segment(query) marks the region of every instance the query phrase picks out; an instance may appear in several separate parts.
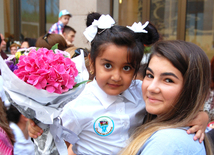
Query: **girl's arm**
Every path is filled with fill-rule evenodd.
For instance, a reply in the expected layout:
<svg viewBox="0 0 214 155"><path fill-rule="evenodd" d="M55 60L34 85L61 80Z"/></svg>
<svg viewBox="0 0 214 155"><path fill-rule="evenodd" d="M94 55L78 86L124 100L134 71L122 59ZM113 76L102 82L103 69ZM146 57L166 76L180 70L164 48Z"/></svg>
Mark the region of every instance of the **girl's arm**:
<svg viewBox="0 0 214 155"><path fill-rule="evenodd" d="M76 155L72 150L72 144L70 144L68 148L68 155Z"/></svg>
<svg viewBox="0 0 214 155"><path fill-rule="evenodd" d="M40 127L35 124L34 121L33 122L30 118L29 120L28 131L28 133L31 138L36 138L34 139L38 138L38 136L42 135L43 131Z"/></svg>
<svg viewBox="0 0 214 155"><path fill-rule="evenodd" d="M209 122L211 118L212 113L211 112L211 104L213 100L214 95L214 91L210 91L211 100L210 98L205 102L204 107L201 108L204 110L200 110L198 114L195 119L188 124L189 126L193 126L188 130L187 131L188 134L193 133L197 132L196 133L194 137L194 141L195 140L199 139L200 144L204 139L204 137L205 131Z"/></svg>

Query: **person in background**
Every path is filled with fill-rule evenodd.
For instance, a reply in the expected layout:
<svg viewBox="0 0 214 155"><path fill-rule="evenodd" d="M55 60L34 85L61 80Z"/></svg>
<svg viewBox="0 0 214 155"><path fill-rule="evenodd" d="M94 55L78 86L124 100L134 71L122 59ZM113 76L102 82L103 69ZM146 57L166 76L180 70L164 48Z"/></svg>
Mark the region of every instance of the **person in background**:
<svg viewBox="0 0 214 155"><path fill-rule="evenodd" d="M58 34L53 34L47 33L43 36L41 36L37 39L36 46L37 47L42 47L46 48L50 50L54 45L58 43L58 49L63 51L67 48L67 44L63 36Z"/></svg>
<svg viewBox="0 0 214 155"><path fill-rule="evenodd" d="M75 38L76 30L69 26L65 25L63 31L63 35L66 41L68 46L75 46L72 44Z"/></svg>
<svg viewBox="0 0 214 155"><path fill-rule="evenodd" d="M6 116L4 105L2 101L0 99L0 117L1 115L0 120L0 154L3 155L13 155L13 146L15 141L14 136L9 126Z"/></svg>
<svg viewBox="0 0 214 155"><path fill-rule="evenodd" d="M194 119L195 119L198 113L203 112L204 104L208 94L210 85L210 70L209 59L203 50L195 44L188 42L175 40L173 41L160 41L154 44L152 48L152 52L149 58L145 72L142 87L142 95L146 104L146 109L148 113L146 123L138 128L137 132L135 132L132 138L132 142L123 151L122 155L169 155L176 154L183 155L212 155L211 147L209 141L206 136L202 143L193 140L194 134L187 134L187 130L191 127L187 123Z"/></svg>
<svg viewBox="0 0 214 155"><path fill-rule="evenodd" d="M213 56L210 62L211 70L211 82L209 96L206 102L208 104L204 104L206 105L205 110L209 112L210 116L210 121L214 121L214 56Z"/></svg>
<svg viewBox="0 0 214 155"><path fill-rule="evenodd" d="M0 50L1 56L3 59L7 59L8 57L4 51L6 50L6 44L4 36L0 33L1 42L0 45Z"/></svg>
<svg viewBox="0 0 214 155"><path fill-rule="evenodd" d="M211 82L209 94L208 99L206 101L205 105L205 109L210 115L210 122L208 126L210 130L210 131L207 132L207 133L211 140L213 145L214 145L214 56L213 56L210 62L211 70Z"/></svg>
<svg viewBox="0 0 214 155"><path fill-rule="evenodd" d="M5 36L4 38L3 34L0 33L1 39L2 40L1 45L1 49L2 51L6 51L6 45Z"/></svg>
<svg viewBox="0 0 214 155"><path fill-rule="evenodd" d="M14 155L34 155L34 146L33 142L32 142L30 137L29 137L27 128L28 126L28 118L27 118L23 115L12 105L6 110L7 116L7 118L9 122L9 125L12 130L15 137L14 150Z"/></svg>
<svg viewBox="0 0 214 155"><path fill-rule="evenodd" d="M10 45L10 50L12 55L16 55L14 54L18 51L17 50L21 48L21 46L15 43L14 43Z"/></svg>
<svg viewBox="0 0 214 155"><path fill-rule="evenodd" d="M21 48L25 48L34 47L36 42L36 39L32 38L25 38L21 45Z"/></svg>
<svg viewBox="0 0 214 155"><path fill-rule="evenodd" d="M22 42L21 46L22 50L24 48L29 48L30 47L28 41L26 39Z"/></svg>
<svg viewBox="0 0 214 155"><path fill-rule="evenodd" d="M0 75L0 154L3 155L13 155L13 147L15 140L14 136L11 129L10 129L6 114L4 104L3 102L5 97L3 86L3 80ZM1 43L1 38L0 41Z"/></svg>
<svg viewBox="0 0 214 155"><path fill-rule="evenodd" d="M69 20L72 16L67 10L64 10L60 11L59 15L59 19L57 23L53 24L49 30L49 33L60 34L62 35L63 33L64 26L68 24Z"/></svg>

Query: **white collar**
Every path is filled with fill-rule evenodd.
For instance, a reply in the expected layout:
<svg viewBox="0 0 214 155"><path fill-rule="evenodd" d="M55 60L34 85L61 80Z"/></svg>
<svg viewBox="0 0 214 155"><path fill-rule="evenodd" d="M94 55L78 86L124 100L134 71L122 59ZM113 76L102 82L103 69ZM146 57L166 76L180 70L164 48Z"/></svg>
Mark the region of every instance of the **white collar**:
<svg viewBox="0 0 214 155"><path fill-rule="evenodd" d="M91 90L92 92L102 104L104 107L106 109L117 100L118 96L120 96L124 97L128 100L132 102L134 104L136 104L136 100L135 100L133 95L131 93L129 88L126 90L120 95L109 95L104 92L99 86L96 81L95 78L94 79L91 83ZM133 83L132 81L131 86Z"/></svg>

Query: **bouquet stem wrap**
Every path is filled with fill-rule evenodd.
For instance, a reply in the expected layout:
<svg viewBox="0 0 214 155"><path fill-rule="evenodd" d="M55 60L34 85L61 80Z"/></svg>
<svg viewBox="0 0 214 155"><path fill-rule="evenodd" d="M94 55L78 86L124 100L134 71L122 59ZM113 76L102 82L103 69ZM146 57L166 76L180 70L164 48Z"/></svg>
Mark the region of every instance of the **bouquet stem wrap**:
<svg viewBox="0 0 214 155"><path fill-rule="evenodd" d="M34 140L36 145L35 153L36 155L45 154L43 155L50 154L56 154L67 155L67 148L64 140L69 142L69 143L73 144L79 139L75 134L63 127L61 119L59 115L61 112L64 105L76 98L81 92L84 88L85 84L82 84L77 87L72 89L67 92L60 94L54 93L50 93L42 89L38 89L33 86L26 83L17 77L9 68L3 59L0 56L0 65L3 81L4 79L4 88L9 99L12 103L24 116L33 120L41 127L44 131L43 135L38 138ZM88 80L89 75L87 70L85 66L83 50L80 55L71 60L76 64L76 67L79 73L77 77L75 78L75 82L78 83Z"/></svg>

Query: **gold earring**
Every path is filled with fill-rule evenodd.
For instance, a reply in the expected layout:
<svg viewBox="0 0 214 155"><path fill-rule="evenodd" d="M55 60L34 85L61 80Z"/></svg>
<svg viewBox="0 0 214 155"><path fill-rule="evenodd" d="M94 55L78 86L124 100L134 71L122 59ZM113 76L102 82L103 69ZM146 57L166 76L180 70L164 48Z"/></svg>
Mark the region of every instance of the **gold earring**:
<svg viewBox="0 0 214 155"><path fill-rule="evenodd" d="M93 70L90 70L90 73L91 75L95 73L94 72Z"/></svg>

